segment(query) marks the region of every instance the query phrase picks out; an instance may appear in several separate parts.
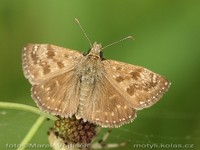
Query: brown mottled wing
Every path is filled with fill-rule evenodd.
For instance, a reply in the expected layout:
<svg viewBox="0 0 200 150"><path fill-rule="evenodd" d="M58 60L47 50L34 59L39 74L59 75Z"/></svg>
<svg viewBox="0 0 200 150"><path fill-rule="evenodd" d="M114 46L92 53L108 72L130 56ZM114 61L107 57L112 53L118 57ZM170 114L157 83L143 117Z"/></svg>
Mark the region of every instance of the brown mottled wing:
<svg viewBox="0 0 200 150"><path fill-rule="evenodd" d="M103 74L102 77L97 80L91 88L90 93L85 102L83 106L82 117L84 119L90 122L92 122L103 127L119 127L124 124L131 122L136 116L136 110L131 107L128 102L123 96L110 82Z"/></svg>
<svg viewBox="0 0 200 150"><path fill-rule="evenodd" d="M66 117L71 115L77 111L78 102L79 98L79 78L76 76L75 69L79 63L83 56L83 55L76 51L52 45L46 44L28 44L23 51L23 69L25 77L27 78L32 85L32 96L39 108L52 114L64 116Z"/></svg>
<svg viewBox="0 0 200 150"><path fill-rule="evenodd" d="M67 49L60 47L52 45L46 44L29 44L23 48L23 69L25 77L28 79L31 84L37 84L44 80L63 73L73 68L76 62L78 62L83 55L80 53L74 50Z"/></svg>
<svg viewBox="0 0 200 150"><path fill-rule="evenodd" d="M168 89L170 84L170 82L160 75L157 74L145 68L120 62L111 60L105 60L103 62L106 73L106 77L109 81L123 96L131 105L133 108L137 109L141 109L146 108L151 106L159 100Z"/></svg>
<svg viewBox="0 0 200 150"><path fill-rule="evenodd" d="M75 75L75 72L76 71L72 70L57 76L51 78L37 85L33 85L32 90L32 97L36 103L39 108L53 115L58 115L62 117L68 117L74 114L77 110L77 108L79 104L79 90L80 82L79 77Z"/></svg>

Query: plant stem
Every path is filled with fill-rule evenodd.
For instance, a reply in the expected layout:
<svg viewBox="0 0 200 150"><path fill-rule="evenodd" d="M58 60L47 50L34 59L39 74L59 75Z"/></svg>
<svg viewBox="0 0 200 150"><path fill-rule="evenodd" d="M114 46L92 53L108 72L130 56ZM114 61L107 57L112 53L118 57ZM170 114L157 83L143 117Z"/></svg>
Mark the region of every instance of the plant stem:
<svg viewBox="0 0 200 150"><path fill-rule="evenodd" d="M43 112L38 109L38 108L31 106L23 104L16 103L6 102L0 102L0 108L14 109L28 111L41 115L45 116L45 117L50 119L54 121L56 120L56 117L53 116Z"/></svg>
<svg viewBox="0 0 200 150"><path fill-rule="evenodd" d="M25 149L27 145L35 134L40 126L46 118L45 116L42 116L38 117L38 118L29 131L25 137L20 144L19 148L16 150L24 150Z"/></svg>

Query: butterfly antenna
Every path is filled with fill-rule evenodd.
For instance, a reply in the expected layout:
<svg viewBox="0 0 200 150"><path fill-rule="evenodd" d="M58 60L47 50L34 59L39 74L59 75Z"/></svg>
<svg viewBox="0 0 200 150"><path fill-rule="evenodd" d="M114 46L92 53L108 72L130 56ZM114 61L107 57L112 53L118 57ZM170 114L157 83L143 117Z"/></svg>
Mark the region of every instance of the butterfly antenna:
<svg viewBox="0 0 200 150"><path fill-rule="evenodd" d="M130 39L134 40L135 39L131 36L128 36L124 38L119 40L107 45L108 46L106 46L100 49L102 50L116 44L128 39Z"/></svg>
<svg viewBox="0 0 200 150"><path fill-rule="evenodd" d="M92 48L92 46L91 42L84 30L82 26L77 18L75 18L75 20L79 26L85 36L89 43Z"/></svg>

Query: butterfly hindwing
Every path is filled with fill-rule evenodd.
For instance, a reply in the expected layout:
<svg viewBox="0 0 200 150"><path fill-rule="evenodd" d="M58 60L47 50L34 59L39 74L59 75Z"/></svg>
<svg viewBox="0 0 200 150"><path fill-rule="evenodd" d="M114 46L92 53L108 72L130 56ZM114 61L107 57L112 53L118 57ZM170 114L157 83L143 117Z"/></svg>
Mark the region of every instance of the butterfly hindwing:
<svg viewBox="0 0 200 150"><path fill-rule="evenodd" d="M131 122L136 116L136 110L131 107L128 102L112 84L107 80L105 76L102 76L100 79L95 82L93 87L92 87L91 91L86 100L83 107L82 118L89 121L104 127L118 127L124 124Z"/></svg>
<svg viewBox="0 0 200 150"><path fill-rule="evenodd" d="M68 117L73 115L77 110L78 104L79 106L79 90L80 82L77 77L78 76L74 75L74 69L70 71L52 78L49 80L33 86L31 92L32 90L32 97L36 103L39 108L54 115L58 115L62 117Z"/></svg>

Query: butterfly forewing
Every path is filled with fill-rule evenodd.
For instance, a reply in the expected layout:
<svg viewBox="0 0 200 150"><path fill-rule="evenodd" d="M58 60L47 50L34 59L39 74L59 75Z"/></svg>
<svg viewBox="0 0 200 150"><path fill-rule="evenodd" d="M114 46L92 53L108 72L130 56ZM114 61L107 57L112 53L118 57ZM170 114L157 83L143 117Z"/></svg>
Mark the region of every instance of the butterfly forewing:
<svg viewBox="0 0 200 150"><path fill-rule="evenodd" d="M91 91L84 104L83 109L82 115L83 119L84 119L97 124L104 127L118 127L133 120L136 116L136 110L132 108L132 107L122 94L107 80L105 76L103 76L98 80L96 81L91 90Z"/></svg>
<svg viewBox="0 0 200 150"><path fill-rule="evenodd" d="M130 102L132 107L136 109L141 109L146 108L151 106L159 100L168 89L170 84L165 78L147 69L146 68L128 64L121 62L110 60L105 60L103 62L106 73L108 79L113 85L124 97L124 98Z"/></svg>
<svg viewBox="0 0 200 150"><path fill-rule="evenodd" d="M25 76L32 84L36 84L42 82L42 81L52 77L63 73L74 68L72 67L75 67L75 64L80 61L81 57L83 57L84 56L80 53L76 51L48 44L29 44L23 48L23 69Z"/></svg>

